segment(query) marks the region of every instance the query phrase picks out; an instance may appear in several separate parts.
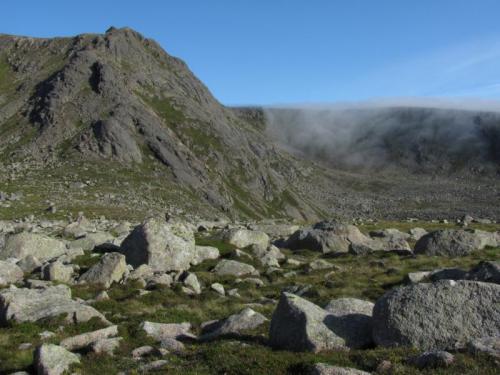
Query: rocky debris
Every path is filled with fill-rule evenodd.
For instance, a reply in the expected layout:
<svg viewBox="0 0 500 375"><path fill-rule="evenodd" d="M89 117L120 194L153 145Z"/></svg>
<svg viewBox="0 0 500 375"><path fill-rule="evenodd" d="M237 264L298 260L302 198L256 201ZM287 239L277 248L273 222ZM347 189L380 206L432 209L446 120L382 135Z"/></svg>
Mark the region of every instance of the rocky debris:
<svg viewBox="0 0 500 375"><path fill-rule="evenodd" d="M24 275L22 269L15 264L7 261L0 261L0 285L7 285L18 282L22 280Z"/></svg>
<svg viewBox="0 0 500 375"><path fill-rule="evenodd" d="M215 266L214 271L217 275L221 276L228 275L239 277L239 276L250 275L255 275L258 271L251 265L233 260L223 259Z"/></svg>
<svg viewBox="0 0 500 375"><path fill-rule="evenodd" d="M496 335L498 336L483 337L472 340L467 344L467 348L469 352L475 355L482 353L486 354L500 360L500 335Z"/></svg>
<svg viewBox="0 0 500 375"><path fill-rule="evenodd" d="M444 351L428 351L430 352L425 352L415 357L409 358L408 362L414 366L420 369L448 367L454 362L455 358L451 353Z"/></svg>
<svg viewBox="0 0 500 375"><path fill-rule="evenodd" d="M187 322L183 323L157 323L145 321L146 322L141 323L140 329L144 331L147 335L159 342L166 338L183 339L193 339L197 337L190 332L191 328L191 324Z"/></svg>
<svg viewBox="0 0 500 375"><path fill-rule="evenodd" d="M286 293L282 293L277 307L274 312L272 317L269 338L272 347L282 349L297 351L305 351L318 352L326 350L354 348L360 347L370 340L370 335L367 337L354 337L351 330L351 325L352 321L348 315L344 316L337 316L302 298L292 294Z"/></svg>
<svg viewBox="0 0 500 375"><path fill-rule="evenodd" d="M17 265L21 268L23 272L30 274L38 269L42 266L42 264L37 258L32 255L28 255L17 262Z"/></svg>
<svg viewBox="0 0 500 375"><path fill-rule="evenodd" d="M425 350L452 350L464 348L468 341L477 338L497 335L500 324L500 311L495 305L500 299L500 285L469 281L441 281L431 284L416 284L392 290L377 300L373 312L373 337L377 345L386 346L411 346Z"/></svg>
<svg viewBox="0 0 500 375"><path fill-rule="evenodd" d="M241 311L224 319L206 324L203 327L201 335L199 339L203 341L212 340L224 336L238 336L243 331L255 329L265 323L268 319L261 314L249 308L246 308Z"/></svg>
<svg viewBox="0 0 500 375"><path fill-rule="evenodd" d="M263 232L245 229L230 229L222 233L222 237L224 241L239 248L244 248L252 245L256 245L265 248L268 246L270 240L268 235Z"/></svg>
<svg viewBox="0 0 500 375"><path fill-rule="evenodd" d="M30 321L34 322L46 318L55 317L65 313L67 321L72 323L85 322L95 317L99 319L104 323L109 324L105 317L94 308L80 303L71 299L71 291L66 285L59 285L55 286L49 286L41 289L11 288L0 291L0 322L5 325L10 321L23 322Z"/></svg>
<svg viewBox="0 0 500 375"><path fill-rule="evenodd" d="M61 375L69 369L71 365L80 363L80 359L78 355L74 354L60 346L51 344L44 344L36 348L34 355L34 366L38 375Z"/></svg>
<svg viewBox="0 0 500 375"><path fill-rule="evenodd" d="M34 233L22 232L23 233L9 235L6 240L4 247L0 251L0 259L4 260L10 258L22 259L29 255L36 257L39 261L43 262L62 255L67 251L64 243L56 239L51 238L41 234Z"/></svg>
<svg viewBox="0 0 500 375"><path fill-rule="evenodd" d="M54 261L56 262L48 263L44 264L41 269L41 277L43 280L54 281L58 281L66 283L71 283L73 276L73 267L69 265L65 265L59 261Z"/></svg>
<svg viewBox="0 0 500 375"><path fill-rule="evenodd" d="M219 283L214 283L212 284L211 284L210 288L219 294L223 296L225 295L225 290L223 285Z"/></svg>
<svg viewBox="0 0 500 375"><path fill-rule="evenodd" d="M121 251L126 257L126 261L135 268L143 264L147 264L155 271L179 271L189 269L190 265L197 256L195 244L194 234L191 228L187 224L176 222L167 222L160 218L152 218L144 221L141 225L137 226L127 238L123 242L121 246Z"/></svg>
<svg viewBox="0 0 500 375"><path fill-rule="evenodd" d="M100 340L107 339L118 335L118 326L114 325L106 328L94 331L81 334L76 336L70 337L65 339L60 342L60 346L70 351L79 350L90 347L94 343Z"/></svg>
<svg viewBox="0 0 500 375"><path fill-rule="evenodd" d="M312 228L298 230L288 238L284 245L286 247L293 250L305 249L327 253L336 252L347 253L351 244L358 245L373 246L373 241L361 233L357 227L332 221L328 222L326 221L315 224Z"/></svg>
<svg viewBox="0 0 500 375"><path fill-rule="evenodd" d="M215 247L209 246L197 246L199 245L195 246L195 255L192 261L191 262L192 265L196 265L201 263L206 260L211 260L219 258L220 254L219 250Z"/></svg>
<svg viewBox="0 0 500 375"><path fill-rule="evenodd" d="M475 230L449 229L432 232L420 238L415 245L414 251L416 254L437 255L454 257L467 255L476 250L480 250L487 246L497 247L498 243L497 234L483 231Z"/></svg>
<svg viewBox="0 0 500 375"><path fill-rule="evenodd" d="M321 363L317 363L310 368L308 375L370 375L370 373L356 369L344 367L340 367Z"/></svg>
<svg viewBox="0 0 500 375"><path fill-rule="evenodd" d="M125 256L119 253L107 253L100 259L98 263L94 265L78 279L79 283L102 284L105 288L109 288L113 282L120 282L124 277L128 271L127 265L125 261Z"/></svg>

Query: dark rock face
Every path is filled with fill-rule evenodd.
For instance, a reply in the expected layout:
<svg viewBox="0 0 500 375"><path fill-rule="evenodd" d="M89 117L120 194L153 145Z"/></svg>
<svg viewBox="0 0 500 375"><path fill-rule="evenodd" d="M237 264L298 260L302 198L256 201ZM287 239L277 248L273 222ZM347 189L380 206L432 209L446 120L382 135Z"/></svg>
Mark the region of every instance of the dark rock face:
<svg viewBox="0 0 500 375"><path fill-rule="evenodd" d="M469 271L466 277L470 280L472 280L500 284L500 262L483 261Z"/></svg>
<svg viewBox="0 0 500 375"><path fill-rule="evenodd" d="M387 293L376 302L373 312L373 337L376 344L383 346L410 346L425 350L446 350L461 349L466 347L467 342L473 339L488 336L496 336L500 331L500 311L497 305L500 298L500 286L496 284L468 281L441 281L431 284L419 284L398 288Z"/></svg>

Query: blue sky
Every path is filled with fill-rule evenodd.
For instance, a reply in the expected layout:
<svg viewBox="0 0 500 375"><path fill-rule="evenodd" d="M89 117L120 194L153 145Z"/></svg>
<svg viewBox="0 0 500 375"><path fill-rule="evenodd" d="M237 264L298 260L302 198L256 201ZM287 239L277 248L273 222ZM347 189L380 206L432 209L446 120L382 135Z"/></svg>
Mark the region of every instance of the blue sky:
<svg viewBox="0 0 500 375"><path fill-rule="evenodd" d="M0 14L0 32L34 36L64 36L87 32L103 32L110 26L129 26L158 41L169 53L182 58L220 101L226 104L265 104L355 102L370 99L404 97L447 97L500 98L500 0L348 0L343 1L325 0L261 0L109 1L104 0L56 1L3 1Z"/></svg>

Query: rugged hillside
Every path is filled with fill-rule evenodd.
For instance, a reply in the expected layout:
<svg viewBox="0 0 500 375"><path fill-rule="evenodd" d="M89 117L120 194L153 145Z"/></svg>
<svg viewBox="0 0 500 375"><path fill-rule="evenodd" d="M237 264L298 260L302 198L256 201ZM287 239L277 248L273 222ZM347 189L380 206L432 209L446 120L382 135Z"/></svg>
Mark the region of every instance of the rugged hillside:
<svg viewBox="0 0 500 375"><path fill-rule="evenodd" d="M11 167L14 160L22 163L15 165L15 171L24 174L36 165L38 171L46 170L45 179L64 170L78 175L72 183L79 183L78 178L86 178L96 187L106 188L124 173L134 175L139 182L147 182L149 170L168 194L179 193L176 199L171 196L165 201L178 203L188 200L232 214L243 214L254 217L287 215L302 219L318 216L318 212L311 203L298 196L292 187L301 173L299 165L295 160L269 143L262 131L240 113L223 107L190 71L184 62L169 55L155 42L130 29L110 29L104 35L86 34L70 38L40 39L0 35L0 158ZM87 171L98 166L96 174L105 170L108 180L101 175L95 178ZM139 191L151 185L144 184Z"/></svg>
<svg viewBox="0 0 500 375"><path fill-rule="evenodd" d="M319 217L370 218L452 218L468 213L483 218L500 219L498 169L498 115L446 111L397 109L343 112L340 117L328 111L273 110L257 108L227 108L219 103L181 60L169 55L155 42L132 30L111 28L104 34L84 34L69 38L45 39L0 35L0 218L21 218L29 215L46 216L52 219L82 212L89 216L142 219L148 214L161 212L213 218L219 216L249 219L284 218L308 221Z"/></svg>

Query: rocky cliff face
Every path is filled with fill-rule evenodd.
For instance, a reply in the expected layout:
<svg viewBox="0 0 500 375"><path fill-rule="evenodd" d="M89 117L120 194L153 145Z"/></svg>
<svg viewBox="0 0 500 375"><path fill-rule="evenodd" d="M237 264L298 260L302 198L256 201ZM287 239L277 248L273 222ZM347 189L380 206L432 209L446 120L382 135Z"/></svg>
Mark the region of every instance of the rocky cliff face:
<svg viewBox="0 0 500 375"><path fill-rule="evenodd" d="M240 111L234 111L221 105L180 59L170 56L155 42L130 29L111 29L102 35L86 34L70 38L38 39L0 35L1 80L0 85L0 150L2 158L49 163L60 160L95 160L117 162L138 169L152 160L159 161L168 172L168 180L218 209L229 212L236 206L263 216L279 205L279 210L300 218L317 215L289 186L300 172L294 159L275 148L257 126Z"/></svg>

